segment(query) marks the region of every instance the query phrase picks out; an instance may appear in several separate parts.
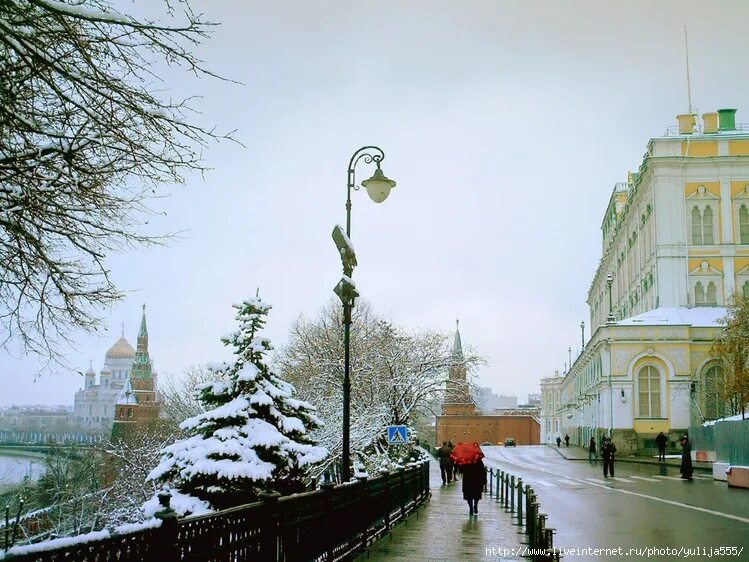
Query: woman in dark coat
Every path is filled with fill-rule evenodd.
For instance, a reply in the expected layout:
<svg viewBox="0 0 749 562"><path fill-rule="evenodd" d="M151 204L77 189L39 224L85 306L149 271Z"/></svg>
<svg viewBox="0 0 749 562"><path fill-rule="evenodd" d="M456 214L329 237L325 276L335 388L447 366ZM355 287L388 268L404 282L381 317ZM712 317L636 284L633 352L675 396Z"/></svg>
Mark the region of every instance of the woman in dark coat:
<svg viewBox="0 0 749 562"><path fill-rule="evenodd" d="M469 508L469 515L478 514L477 506L487 481L486 469L483 463L480 459L478 462L467 464L461 467L462 477L462 490L464 499L468 502Z"/></svg>
<svg viewBox="0 0 749 562"><path fill-rule="evenodd" d="M686 479L691 481L693 478L693 467L691 457L691 446L687 435L683 435L681 439L682 450L681 467L681 478Z"/></svg>

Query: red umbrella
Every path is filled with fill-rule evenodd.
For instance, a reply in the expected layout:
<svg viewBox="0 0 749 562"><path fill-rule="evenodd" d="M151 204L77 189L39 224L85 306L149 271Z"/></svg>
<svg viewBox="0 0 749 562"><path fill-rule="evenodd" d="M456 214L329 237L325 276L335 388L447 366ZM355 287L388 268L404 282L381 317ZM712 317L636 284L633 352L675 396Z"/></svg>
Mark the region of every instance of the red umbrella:
<svg viewBox="0 0 749 562"><path fill-rule="evenodd" d="M459 442L454 448L450 457L453 463L457 466L464 466L464 465L476 463L485 457L477 443L467 443Z"/></svg>

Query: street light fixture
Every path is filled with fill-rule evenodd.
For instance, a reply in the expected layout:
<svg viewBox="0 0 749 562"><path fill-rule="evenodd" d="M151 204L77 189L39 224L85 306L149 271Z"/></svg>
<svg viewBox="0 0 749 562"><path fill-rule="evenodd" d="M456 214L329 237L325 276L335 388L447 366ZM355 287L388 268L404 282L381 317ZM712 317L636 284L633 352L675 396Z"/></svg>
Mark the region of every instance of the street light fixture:
<svg viewBox="0 0 749 562"><path fill-rule="evenodd" d="M362 186L366 188L369 196L375 203L381 203L386 199L396 182L386 177L380 168L381 162L385 156L381 148L374 146L366 146L359 149L352 155L347 172L346 231L337 225L333 231L332 236L341 256L344 275L334 289L343 304L344 348L343 414L342 463L341 477L345 483L351 479L350 460L350 396L351 392L350 373L350 329L352 321L351 311L359 294L352 279L353 268L358 264L350 238L351 232L351 189L358 190L355 178L355 167L362 159L366 164L375 163L376 169L371 178L361 182Z"/></svg>
<svg viewBox="0 0 749 562"><path fill-rule="evenodd" d="M585 347L585 341L584 334L585 322L583 321L582 320L580 325L581 331L581 355Z"/></svg>

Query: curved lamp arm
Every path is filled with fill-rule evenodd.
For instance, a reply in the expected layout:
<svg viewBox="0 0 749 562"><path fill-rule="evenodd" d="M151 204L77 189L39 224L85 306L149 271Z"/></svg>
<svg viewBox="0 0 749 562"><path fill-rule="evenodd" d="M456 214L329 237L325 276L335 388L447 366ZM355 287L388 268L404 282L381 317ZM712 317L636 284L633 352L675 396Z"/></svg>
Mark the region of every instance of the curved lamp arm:
<svg viewBox="0 0 749 562"><path fill-rule="evenodd" d="M350 228L351 200L351 189L358 190L359 186L356 185L355 174L355 167L361 159L367 164L374 162L379 169L381 161L385 158L384 150L376 146L364 146L357 150L352 156L350 160L347 172L347 196L346 209L347 213L346 230L347 237L351 235Z"/></svg>

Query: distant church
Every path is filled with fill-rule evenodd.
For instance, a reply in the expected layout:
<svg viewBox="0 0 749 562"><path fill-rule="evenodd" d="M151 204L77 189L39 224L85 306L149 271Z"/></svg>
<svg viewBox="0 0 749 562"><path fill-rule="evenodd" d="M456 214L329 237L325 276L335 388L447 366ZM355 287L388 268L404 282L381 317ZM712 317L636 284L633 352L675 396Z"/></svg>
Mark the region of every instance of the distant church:
<svg viewBox="0 0 749 562"><path fill-rule="evenodd" d="M436 439L438 446L442 441L488 443L495 445L511 437L519 444L540 444L540 421L532 415L526 415L522 413L514 413L510 415L482 415L478 413L471 395L457 320L445 397L442 406L442 414L436 418Z"/></svg>
<svg viewBox="0 0 749 562"><path fill-rule="evenodd" d="M106 353L104 365L99 374L99 380L97 384L95 371L91 365L85 375L84 388L76 393L74 401L74 414L76 422L81 428L91 431L110 432L116 418L120 417L126 422L130 420L141 419L145 416L154 419L158 417L157 376L153 371L148 349L148 337L144 304L140 328L137 339L137 349L134 349L124 336L124 329L120 337ZM130 407L129 414L127 409L120 412L120 406ZM138 401L139 395L143 404L142 410Z"/></svg>

